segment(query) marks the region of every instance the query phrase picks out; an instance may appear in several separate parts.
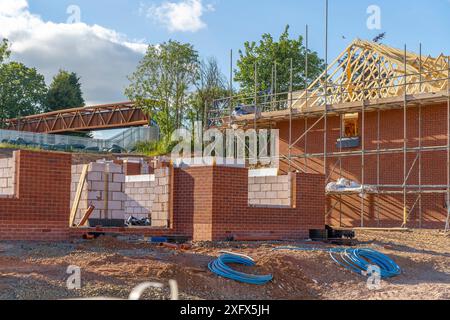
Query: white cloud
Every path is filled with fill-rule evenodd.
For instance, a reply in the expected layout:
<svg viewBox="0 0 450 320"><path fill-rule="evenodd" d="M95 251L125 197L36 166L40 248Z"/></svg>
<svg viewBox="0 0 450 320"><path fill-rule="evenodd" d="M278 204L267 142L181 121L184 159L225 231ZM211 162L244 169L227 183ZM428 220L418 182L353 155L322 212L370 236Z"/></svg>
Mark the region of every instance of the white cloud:
<svg viewBox="0 0 450 320"><path fill-rule="evenodd" d="M22 62L28 66L37 68L46 78L48 84L60 68L76 72L81 78L85 99L88 104L104 103L124 100L123 92L125 87L128 83L127 76L133 72L148 47L142 42L130 40L125 36L113 30L97 25L88 25L84 23L69 24L44 21L41 17L30 12L26 0L0 0L0 38L9 38L11 45L12 59Z"/></svg>
<svg viewBox="0 0 450 320"><path fill-rule="evenodd" d="M13 16L22 11L28 8L28 4L26 0L0 0L0 13L4 15L11 16Z"/></svg>
<svg viewBox="0 0 450 320"><path fill-rule="evenodd" d="M204 13L214 11L214 7L210 4L204 5L202 0L183 0L178 2L164 2L158 6L152 6L148 8L141 7L141 11L145 11L146 16L163 25L171 32L196 32L206 27L205 23L202 19Z"/></svg>

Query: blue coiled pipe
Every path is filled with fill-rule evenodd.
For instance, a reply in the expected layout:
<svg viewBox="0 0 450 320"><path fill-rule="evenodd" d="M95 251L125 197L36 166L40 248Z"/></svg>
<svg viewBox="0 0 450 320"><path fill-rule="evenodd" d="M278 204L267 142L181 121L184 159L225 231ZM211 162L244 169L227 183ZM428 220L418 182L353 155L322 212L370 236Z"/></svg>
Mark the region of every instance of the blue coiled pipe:
<svg viewBox="0 0 450 320"><path fill-rule="evenodd" d="M365 275L370 265L377 265L380 269L380 276L383 278L389 278L397 276L401 274L401 268L389 257L379 252L372 249L348 249L344 250L341 250L337 252L330 251L330 255L333 260L344 267L357 273ZM340 256L341 260L338 260Z"/></svg>
<svg viewBox="0 0 450 320"><path fill-rule="evenodd" d="M234 270L226 264L234 263L248 266L254 266L255 262L250 258L238 255L228 254L223 254L217 259L210 262L208 266L209 270L219 276L241 282L250 284L261 285L265 284L273 279L273 275L257 275L247 274Z"/></svg>
<svg viewBox="0 0 450 320"><path fill-rule="evenodd" d="M390 278L401 274L401 268L389 257L375 250L366 248L360 249L347 249L335 248L331 249L315 248L285 247L281 247L276 249L277 250L315 251L328 252L333 260L334 261L343 267L358 274L367 275L368 268L372 265L377 265L380 269L380 276L383 278Z"/></svg>

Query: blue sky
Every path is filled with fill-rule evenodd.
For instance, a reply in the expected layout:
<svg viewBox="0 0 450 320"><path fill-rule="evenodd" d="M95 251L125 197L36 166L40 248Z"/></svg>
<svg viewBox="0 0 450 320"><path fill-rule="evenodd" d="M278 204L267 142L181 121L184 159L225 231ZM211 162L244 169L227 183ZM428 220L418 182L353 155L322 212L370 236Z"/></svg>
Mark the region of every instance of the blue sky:
<svg viewBox="0 0 450 320"><path fill-rule="evenodd" d="M225 75L229 75L229 53L232 48L236 59L238 51L246 40L259 40L263 33L270 33L277 37L288 23L291 27L291 35L296 37L305 32L305 25L309 24L310 36L310 48L324 57L324 37L325 31L324 14L325 0L102 0L0 0L0 38L7 38L11 41L12 58L38 69L49 83L60 68L76 72L80 76L85 99L88 104L108 103L126 100L123 93L128 83L127 76L133 72L149 44L156 44L172 39L193 44L202 57L216 56ZM382 31L388 33L384 43L402 49L405 43L410 51L418 51L419 43L423 44L424 53L434 55L442 53L450 54L450 0L329 0L329 61L333 60L354 38L371 39ZM371 15L367 13L368 8L374 5L380 10L381 29L371 30L367 27L367 21ZM75 5L76 11L67 10Z"/></svg>
<svg viewBox="0 0 450 320"><path fill-rule="evenodd" d="M171 32L157 22L139 13L142 4L149 6L160 4L164 1L122 0L61 0L57 1L47 0L30 0L30 11L41 15L44 19L63 23L67 19L66 8L73 3L81 8L83 22L90 24L98 24L125 34L131 39L142 40L152 44L158 43L172 39L193 43L202 56L217 56L224 69L228 69L229 49L239 50L245 40L257 40L263 32L268 32L278 36L286 24L291 25L292 34L303 34L307 23L310 27L310 35L311 47L323 56L324 52L324 1L296 0L215 0L202 3L212 5L215 10L204 13L202 19L207 27L196 32ZM419 42L423 43L425 52L436 55L443 51L450 52L450 0L330 0L330 14L329 55L331 59L344 49L350 40L357 37L371 39L380 31L366 28L367 15L366 11L369 5L378 5L381 10L382 31L387 32L386 43L400 48L405 44L412 50L417 50Z"/></svg>

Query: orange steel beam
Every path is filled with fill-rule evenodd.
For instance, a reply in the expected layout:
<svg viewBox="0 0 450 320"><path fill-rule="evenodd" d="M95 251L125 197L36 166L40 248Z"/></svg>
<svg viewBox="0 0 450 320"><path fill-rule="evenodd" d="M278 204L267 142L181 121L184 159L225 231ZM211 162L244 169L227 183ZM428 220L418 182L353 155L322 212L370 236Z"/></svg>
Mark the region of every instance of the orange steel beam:
<svg viewBox="0 0 450 320"><path fill-rule="evenodd" d="M88 131L126 127L149 125L150 120L149 116L140 108L135 106L133 102L125 102L121 103L93 106L62 110L14 119L6 120L4 129L11 130L39 133L59 133L79 131Z"/></svg>

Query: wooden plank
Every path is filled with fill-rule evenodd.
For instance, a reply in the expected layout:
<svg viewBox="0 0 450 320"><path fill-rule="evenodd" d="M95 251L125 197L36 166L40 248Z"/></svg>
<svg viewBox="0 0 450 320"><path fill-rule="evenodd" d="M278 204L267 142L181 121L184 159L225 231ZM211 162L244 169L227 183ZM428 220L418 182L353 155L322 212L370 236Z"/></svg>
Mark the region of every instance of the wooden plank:
<svg viewBox="0 0 450 320"><path fill-rule="evenodd" d="M92 213L95 209L95 206L91 205L87 210L77 226L78 227L84 226L88 220Z"/></svg>
<svg viewBox="0 0 450 320"><path fill-rule="evenodd" d="M69 227L73 227L75 218L79 205L83 188L85 183L89 165L84 165L82 171L75 196L73 204L71 210L69 223Z"/></svg>

